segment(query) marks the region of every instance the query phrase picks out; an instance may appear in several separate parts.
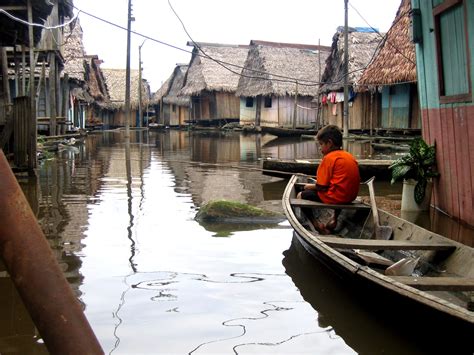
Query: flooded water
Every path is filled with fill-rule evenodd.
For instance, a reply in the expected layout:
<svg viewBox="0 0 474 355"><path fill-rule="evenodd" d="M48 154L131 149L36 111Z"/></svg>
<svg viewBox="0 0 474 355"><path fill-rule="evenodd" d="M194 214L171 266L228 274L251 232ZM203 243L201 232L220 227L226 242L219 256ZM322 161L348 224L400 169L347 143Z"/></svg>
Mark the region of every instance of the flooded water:
<svg viewBox="0 0 474 355"><path fill-rule="evenodd" d="M109 354L236 354L254 353L291 354L401 354L420 354L436 349L437 341L396 326L368 306L366 295L361 295L309 256L293 238L293 232L288 222L264 226L251 224L201 225L193 219L203 202L219 199L234 200L282 212L280 199L287 181L261 174L261 161L266 158L315 158L319 153L314 141L275 142L272 137L237 133L168 131L164 132L132 131L130 144L125 144L121 131L91 133L83 143L60 151L55 159L41 163L38 181L22 181L22 186L68 280L84 307L85 313L105 352ZM44 354L47 350L4 271L1 283L0 353ZM377 181L376 192L394 200L400 195L401 186ZM364 142L349 149L360 158L377 155ZM462 238L471 238L458 231Z"/></svg>

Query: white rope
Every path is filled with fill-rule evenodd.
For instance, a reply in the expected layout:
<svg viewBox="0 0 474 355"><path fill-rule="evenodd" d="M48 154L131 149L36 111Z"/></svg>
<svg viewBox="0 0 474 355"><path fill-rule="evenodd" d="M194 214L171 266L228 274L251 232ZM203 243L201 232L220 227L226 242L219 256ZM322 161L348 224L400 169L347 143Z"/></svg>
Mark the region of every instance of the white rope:
<svg viewBox="0 0 474 355"><path fill-rule="evenodd" d="M297 107L302 109L309 110L316 110L319 108L315 107L313 108L309 107L305 107L298 104L297 103Z"/></svg>
<svg viewBox="0 0 474 355"><path fill-rule="evenodd" d="M10 18L16 21L29 26L29 25L43 28L49 30L55 29L67 26L68 25L74 21L78 16L80 12L79 10L70 20L65 23L59 25L51 26L46 26L42 24L31 23L20 18L16 17L5 10L0 8L0 13L3 13Z"/></svg>

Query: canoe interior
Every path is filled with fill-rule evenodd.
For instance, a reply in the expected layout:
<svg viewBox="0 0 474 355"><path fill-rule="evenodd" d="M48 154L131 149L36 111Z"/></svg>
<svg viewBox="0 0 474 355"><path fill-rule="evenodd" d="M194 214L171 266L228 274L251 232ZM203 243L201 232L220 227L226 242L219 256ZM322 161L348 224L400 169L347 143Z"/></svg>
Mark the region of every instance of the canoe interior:
<svg viewBox="0 0 474 355"><path fill-rule="evenodd" d="M326 223L333 213L333 209L316 208L308 209L302 204L291 205L290 201L295 198L305 181L304 177L293 175L283 196L283 206L288 219L305 248L312 254L320 254L335 262L334 267L355 273L364 270L363 275L375 282L390 288L403 295L428 304L466 320L474 326L474 249L427 230L390 214L382 210L378 210L380 225L389 225L394 230L390 241L374 241L374 224L370 209L343 209L339 217L336 229L329 236L321 236L312 228L307 216L310 215L321 222ZM419 258L413 273L407 275L390 277L386 270L391 265L406 257Z"/></svg>

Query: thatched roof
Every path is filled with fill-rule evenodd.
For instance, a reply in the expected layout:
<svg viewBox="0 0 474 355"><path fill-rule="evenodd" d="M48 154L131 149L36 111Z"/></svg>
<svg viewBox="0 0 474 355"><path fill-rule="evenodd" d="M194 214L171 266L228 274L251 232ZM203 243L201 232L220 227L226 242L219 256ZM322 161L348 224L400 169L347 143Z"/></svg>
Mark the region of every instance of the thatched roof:
<svg viewBox="0 0 474 355"><path fill-rule="evenodd" d="M199 48L194 47L192 56L187 73L184 80L184 85L180 93L182 95L190 96L199 94L202 91L218 91L234 93L237 87L240 73L246 59L249 46L241 45L212 44L208 43L198 43Z"/></svg>
<svg viewBox="0 0 474 355"><path fill-rule="evenodd" d="M317 96L318 92L320 77L325 66L326 59L330 53L330 47L322 46L297 44L279 43L259 41L251 41L251 46L240 79L236 95L243 96L254 97L258 95L273 95L282 96L289 95L294 96L296 93L296 81L298 81L298 95L303 96ZM321 63L321 72L320 70L319 63Z"/></svg>
<svg viewBox="0 0 474 355"><path fill-rule="evenodd" d="M358 32L352 28L348 34L349 55L348 66L348 81L351 86L356 86L363 72L373 57L382 40L383 35L375 32ZM323 84L321 88L321 92L336 91L341 90L344 85L344 29L340 27L333 37L331 54L327 60L325 70L322 79Z"/></svg>
<svg viewBox="0 0 474 355"><path fill-rule="evenodd" d="M125 93L126 71L125 69L107 69L103 68L102 70L105 80L111 103L113 109L120 109L125 107ZM139 81L139 70L130 70L130 104L132 109L138 107L138 101L139 97L138 93ZM146 105L149 101L149 94L150 96L149 86L144 79L142 81L142 103Z"/></svg>
<svg viewBox="0 0 474 355"><path fill-rule="evenodd" d="M183 86L185 76L188 69L188 64L178 64L173 72L172 77L171 84L169 90L163 99L163 102L169 104L173 104L181 106L189 106L190 102L190 96L180 95L178 94Z"/></svg>
<svg viewBox="0 0 474 355"><path fill-rule="evenodd" d="M411 42L410 35L410 22L411 0L402 0L393 24L387 34L379 52L363 74L358 84L361 85L389 85L404 82L416 82L417 78L416 68L415 45Z"/></svg>
<svg viewBox="0 0 474 355"><path fill-rule="evenodd" d="M89 94L93 97L95 104L101 107L109 107L111 104L105 81L105 79L100 66L102 62L97 55L92 56L85 56L85 77L87 84Z"/></svg>
<svg viewBox="0 0 474 355"><path fill-rule="evenodd" d="M158 104L163 97L167 94L170 88L170 87L174 73L173 71L173 73L162 85L153 95L151 102L154 104Z"/></svg>
<svg viewBox="0 0 474 355"><path fill-rule="evenodd" d="M80 81L85 81L85 71L84 62L85 52L83 42L83 32L79 22L79 17L73 22L64 28L64 44L63 48L64 62L64 68L61 74L67 74L70 79L74 79Z"/></svg>

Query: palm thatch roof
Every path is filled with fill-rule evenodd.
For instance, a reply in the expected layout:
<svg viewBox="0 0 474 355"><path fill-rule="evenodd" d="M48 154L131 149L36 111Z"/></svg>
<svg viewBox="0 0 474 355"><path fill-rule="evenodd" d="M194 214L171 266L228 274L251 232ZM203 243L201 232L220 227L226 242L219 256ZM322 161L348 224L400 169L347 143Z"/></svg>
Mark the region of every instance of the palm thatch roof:
<svg viewBox="0 0 474 355"><path fill-rule="evenodd" d="M372 59L378 49L383 37L383 34L372 32L359 32L351 27L348 34L348 83L354 87L357 86L359 80L363 72ZM321 87L321 92L337 91L341 90L344 86L344 29L340 26L333 37L331 54L327 60L325 70L322 79L323 83Z"/></svg>
<svg viewBox="0 0 474 355"><path fill-rule="evenodd" d="M258 95L295 96L297 89L300 96L317 96L318 92L320 77L324 68L326 60L330 53L330 47L313 45L293 44L258 41L251 41L251 47L244 65L245 69L242 71L236 95L241 96L254 97ZM295 86L298 81L298 88Z"/></svg>
<svg viewBox="0 0 474 355"><path fill-rule="evenodd" d="M163 99L163 102L167 104L173 104L181 106L189 106L190 102L190 96L180 95L178 94L183 86L185 76L188 69L188 64L178 64L173 72L172 77L171 84L169 90L166 95Z"/></svg>
<svg viewBox="0 0 474 355"><path fill-rule="evenodd" d="M63 48L64 64L64 68L61 74L67 74L70 79L74 79L78 81L84 81L85 71L84 62L85 52L83 42L83 32L79 22L79 17L75 21L68 26L65 26L64 33L64 44Z"/></svg>
<svg viewBox="0 0 474 355"><path fill-rule="evenodd" d="M383 42L380 50L372 62L367 68L360 79L359 85L375 86L376 85L388 85L406 82L416 82L417 78L416 68L415 45L411 42L410 35L410 22L411 0L402 0L394 21Z"/></svg>
<svg viewBox="0 0 474 355"><path fill-rule="evenodd" d="M174 72L162 85L157 91L153 94L151 102L153 104L158 104L161 100L168 92L170 88L172 81L173 76Z"/></svg>
<svg viewBox="0 0 474 355"><path fill-rule="evenodd" d="M126 69L107 69L103 68L102 70L105 80L111 103L111 108L117 110L125 107L125 99ZM130 107L135 110L138 106L139 94L138 96L139 78L139 70L131 70L130 71ZM150 90L146 80L142 80L142 104L146 105L149 102Z"/></svg>
<svg viewBox="0 0 474 355"><path fill-rule="evenodd" d="M88 91L91 96L94 100L94 103L101 107L108 108L111 104L104 77L100 65L102 62L96 54L92 56L85 56L85 77L87 84Z"/></svg>
<svg viewBox="0 0 474 355"><path fill-rule="evenodd" d="M235 93L238 84L239 76L247 56L248 46L244 45L233 45L205 43L188 43L188 45L194 45L192 56L187 73L184 79L184 85L179 94L188 96L197 95L202 91L218 91L222 92Z"/></svg>

